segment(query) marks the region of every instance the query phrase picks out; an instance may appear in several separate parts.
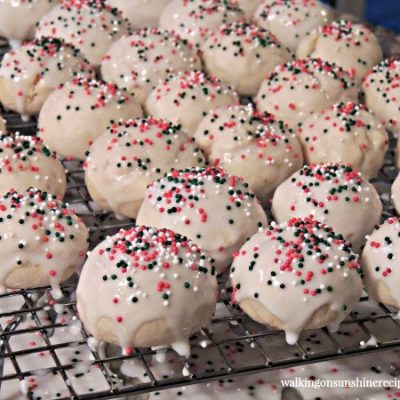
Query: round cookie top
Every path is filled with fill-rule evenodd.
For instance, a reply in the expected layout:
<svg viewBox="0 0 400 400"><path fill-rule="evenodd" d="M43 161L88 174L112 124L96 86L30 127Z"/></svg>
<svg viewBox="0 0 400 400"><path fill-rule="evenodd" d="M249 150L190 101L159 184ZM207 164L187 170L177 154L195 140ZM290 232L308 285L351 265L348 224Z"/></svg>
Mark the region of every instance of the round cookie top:
<svg viewBox="0 0 400 400"><path fill-rule="evenodd" d="M305 156L308 164L331 162L349 164L360 171L366 179L375 178L384 161L384 157L388 147L388 134L382 125L374 115L368 111L364 105L349 101L332 105L326 110L312 115L304 121L302 127L298 129L299 138L302 143Z"/></svg>
<svg viewBox="0 0 400 400"><path fill-rule="evenodd" d="M102 0L62 0L61 4L55 7L40 20L36 32L36 37L56 37L61 38L79 48L85 56L92 64L97 66L112 44L124 34L129 32L130 28L128 21L123 18L122 14L118 9L110 7L107 3Z"/></svg>
<svg viewBox="0 0 400 400"><path fill-rule="evenodd" d="M214 32L213 32L202 46L202 54L207 70L213 75L230 85L236 90L243 95L252 96L256 94L262 81L269 72L278 65L285 63L292 59L291 55L281 44L275 36L267 30L256 25L245 22L233 22L222 25ZM232 64L236 65L234 69L230 68Z"/></svg>
<svg viewBox="0 0 400 400"><path fill-rule="evenodd" d="M94 197L98 197L105 202L104 206L113 210L119 214L135 218L145 194L146 187L172 168L178 169L201 165L205 163L203 154L194 141L183 132L180 126L167 121L148 116L137 120L121 121L114 125L103 135L98 138L91 147L90 152L84 165L89 191L92 185L96 193Z"/></svg>
<svg viewBox="0 0 400 400"><path fill-rule="evenodd" d="M318 58L335 63L345 69L356 81L360 81L372 67L382 61L382 50L378 40L374 34L367 26L360 24L356 24L350 21L344 20L329 23L316 29L304 38L297 49L297 58L304 58L309 57Z"/></svg>
<svg viewBox="0 0 400 400"><path fill-rule="evenodd" d="M91 333L95 334L98 328L96 325L101 318L107 318L116 323L114 327L119 343L123 347L131 345L136 333L144 323L156 320L165 320L178 339L187 340L184 323L185 317L189 312L188 305L194 313L203 306L215 303L217 295L217 286L214 269L206 255L190 240L168 229L158 229L141 226L135 226L128 230L121 230L116 235L109 237L94 249L83 269L77 289L78 302L85 311L84 319L85 325Z"/></svg>
<svg viewBox="0 0 400 400"><path fill-rule="evenodd" d="M316 311L327 304L338 313L337 320L332 322L331 327L335 328L358 300L362 292L361 271L357 255L351 250L351 244L338 235L328 226L311 218L294 218L281 225L273 223L265 230L254 235L236 254L231 270L231 278L233 285L232 301L240 304L245 299L254 299L260 303L282 322L288 343L292 344L296 342L301 331L306 327L309 320Z"/></svg>
<svg viewBox="0 0 400 400"><path fill-rule="evenodd" d="M106 3L120 10L124 16L132 25L133 29L138 29L158 26L160 16L165 7L172 0L106 0Z"/></svg>
<svg viewBox="0 0 400 400"><path fill-rule="evenodd" d="M315 28L324 24L332 19L332 13L329 8L318 0L277 0L273 1L264 1L257 9L254 15L255 22L259 25L269 30L278 37L282 44L295 53L298 45L303 37Z"/></svg>
<svg viewBox="0 0 400 400"><path fill-rule="evenodd" d="M181 124L183 128L190 134L194 133L200 121L206 114L211 109L226 105L230 105L240 102L237 93L228 86L224 85L218 80L212 77L206 75L200 71L189 71L171 75L164 81L158 84L147 100L146 104L147 112L157 118L163 118Z"/></svg>
<svg viewBox="0 0 400 400"><path fill-rule="evenodd" d="M364 78L362 88L365 94L367 107L369 107L385 125L388 130L398 132L400 123L400 115L398 98L400 91L400 60L392 58L383 60L380 64L373 67L369 74Z"/></svg>
<svg viewBox="0 0 400 400"><path fill-rule="evenodd" d="M288 221L293 217L307 217L311 215L333 227L336 233L341 233L358 250L365 242L365 236L371 232L379 221L382 211L382 205L378 194L374 187L362 177L360 173L348 166L333 164L323 164L319 165L304 166L300 171L295 173L276 190L272 204L272 212L278 222Z"/></svg>
<svg viewBox="0 0 400 400"><path fill-rule="evenodd" d="M5 98L5 93L1 98L4 105L12 109L16 109L21 114L38 112L44 101L50 92L56 89L59 85L64 83L79 76L85 76L92 77L94 74L92 67L85 61L78 49L58 38L40 38L25 44L16 50L6 53L1 63L0 72L0 84L3 90L8 89L10 99ZM39 98L36 102L30 98L33 94Z"/></svg>
<svg viewBox="0 0 400 400"><path fill-rule="evenodd" d="M49 147L64 157L71 157L83 160L90 146L94 140L106 131L107 127L117 122L122 118L136 118L143 114L140 106L129 93L119 88L114 84L91 79L81 78L70 81L63 85L51 95L44 105L39 116L39 135ZM65 132L69 133L65 139Z"/></svg>
<svg viewBox="0 0 400 400"><path fill-rule="evenodd" d="M56 155L45 146L40 138L33 136L26 136L15 133L0 135L0 193L5 194L11 190L26 190L31 187L35 187L42 190L47 191L57 196L63 197L66 189L66 178L63 166L56 158Z"/></svg>
<svg viewBox="0 0 400 400"><path fill-rule="evenodd" d="M368 293L375 301L380 302L396 307L400 307L399 284L399 275L398 260L400 256L400 223L398 217L390 217L370 235L362 255L361 262L366 277L365 281ZM382 297L383 293L387 296Z"/></svg>
<svg viewBox="0 0 400 400"><path fill-rule="evenodd" d="M303 165L302 151L294 131L287 126L281 121L277 121L272 114L258 112L250 105L221 107L210 111L200 123L194 136L196 141L206 154L209 160L216 163L229 173L243 178L253 190L259 200L266 204L277 186Z"/></svg>
<svg viewBox="0 0 400 400"><path fill-rule="evenodd" d="M17 48L25 40L29 40L33 38L36 25L42 17L58 4L59 0L4 0L0 2L0 36L7 38L13 48Z"/></svg>
<svg viewBox="0 0 400 400"><path fill-rule="evenodd" d="M236 4L229 0L172 0L163 11L160 18L160 26L165 29L174 31L181 37L186 39L198 47L207 39L210 34L218 28L222 24L240 20L244 18L244 14Z"/></svg>
<svg viewBox="0 0 400 400"><path fill-rule="evenodd" d="M123 37L116 42L110 49L104 58L101 65L102 75L105 80L116 83L120 88L124 88L134 93L141 103L144 103L151 91L160 81L166 78L173 73L195 69L201 69L201 62L199 57L193 49L192 45L172 32L159 28L148 28L136 31L132 35Z"/></svg>
<svg viewBox="0 0 400 400"><path fill-rule="evenodd" d="M53 288L57 288L63 277L64 273L69 269L79 267L85 259L88 246L88 230L84 224L66 204L60 201L52 195L33 188L23 192L12 191L0 198L0 237L2 266L0 274L0 288L4 288L8 276L13 270L30 266L41 266L49 276L49 280Z"/></svg>
<svg viewBox="0 0 400 400"><path fill-rule="evenodd" d="M256 98L257 108L261 110L273 113L278 119L282 119L291 126L299 126L310 114L324 110L332 104L347 100L357 101L358 91L353 80L348 73L340 67L320 59L304 59L293 61L277 67L265 79Z"/></svg>
<svg viewBox="0 0 400 400"><path fill-rule="evenodd" d="M202 250L206 251L215 259L218 272L222 272L229 264L233 251L237 250L247 238L268 222L261 205L250 190L249 185L237 177L228 175L224 170L218 167L200 167L183 170L173 170L149 186L146 192L146 199L141 208L137 219L138 223L153 226L164 226L175 230L196 242Z"/></svg>

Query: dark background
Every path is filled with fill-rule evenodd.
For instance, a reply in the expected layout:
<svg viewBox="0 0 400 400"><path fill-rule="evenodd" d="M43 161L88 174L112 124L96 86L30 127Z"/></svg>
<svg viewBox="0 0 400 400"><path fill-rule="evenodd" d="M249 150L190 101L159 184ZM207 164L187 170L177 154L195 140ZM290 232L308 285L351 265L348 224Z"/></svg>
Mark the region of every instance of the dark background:
<svg viewBox="0 0 400 400"><path fill-rule="evenodd" d="M365 14L364 19L374 24L384 26L389 29L394 30L400 32L400 0L367 0L367 5ZM326 3L332 4L336 1L332 0L322 0ZM347 0L350 1L359 1L357 0Z"/></svg>

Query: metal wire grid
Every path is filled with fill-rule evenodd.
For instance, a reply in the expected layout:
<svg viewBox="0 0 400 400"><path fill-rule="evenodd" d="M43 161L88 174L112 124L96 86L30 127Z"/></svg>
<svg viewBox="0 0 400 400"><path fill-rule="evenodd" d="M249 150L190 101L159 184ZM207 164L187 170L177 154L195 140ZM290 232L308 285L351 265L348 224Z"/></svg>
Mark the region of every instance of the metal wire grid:
<svg viewBox="0 0 400 400"><path fill-rule="evenodd" d="M288 346L282 333L257 324L229 302L229 295L222 278L221 285L221 297L218 307L219 311L209 327L191 339L192 352L201 358L218 358L218 363L214 363L212 368L194 363L192 359L178 358L185 371L171 376L159 376L151 360L155 352L150 349L136 349L133 355L127 356L105 350L100 352L88 344L88 336L82 327L76 339L53 343L52 338L56 331L65 329L78 318L74 296L76 277L62 286L64 314L68 315L67 321L59 321L55 312L50 306L52 300L48 289L33 289L10 292L0 296L0 399L3 384L13 381L23 382L33 376L48 374L58 375L66 389L56 399L69 400L109 399L135 394L140 394L235 376L290 367L400 347L400 323L394 311L382 305L370 306L366 296L361 299L359 305L342 324L338 333L331 333L326 329L305 332L295 346ZM80 162L63 161L68 174L68 188L66 200L84 220L90 229L92 247L108 235L134 224L131 220L118 220L111 214L98 209L91 200L85 186ZM60 357L59 350L84 347L91 360L90 364L98 367L106 383L99 391L92 387L87 392L77 391L68 373L77 367L76 361L66 362ZM390 185L396 174L393 164L393 150L388 154L379 177L375 182L384 203L384 218L394 214L390 200ZM120 373L115 374L116 366L127 360L137 360L144 372L145 380L125 379ZM18 115L2 110L10 129L28 134L35 134L36 121L22 122ZM27 369L20 364L23 357L40 355L45 352L50 354L53 365L40 365L39 369ZM39 347L14 350L13 341L35 332L41 335L43 342ZM11 363L13 372L4 373L4 362ZM240 358L232 357L232 346L239 350ZM15 301L15 305L4 309L2 304ZM27 328L21 324L28 319L32 325ZM33 399L33 392L28 390L26 396ZM395 147L392 139L391 148ZM376 340L370 343L371 337Z"/></svg>

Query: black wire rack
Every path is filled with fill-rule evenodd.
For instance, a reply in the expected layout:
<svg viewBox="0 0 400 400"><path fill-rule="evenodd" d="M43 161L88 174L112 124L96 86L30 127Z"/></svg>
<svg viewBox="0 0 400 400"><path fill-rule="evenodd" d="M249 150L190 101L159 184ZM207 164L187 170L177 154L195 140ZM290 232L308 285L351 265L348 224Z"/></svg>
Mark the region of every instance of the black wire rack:
<svg viewBox="0 0 400 400"><path fill-rule="evenodd" d="M54 300L48 288L13 291L0 295L0 398L10 400L18 397L7 397L7 387L14 386L19 387L19 393L30 399L39 399L35 394L35 387L41 378L51 375L52 387L59 386L54 395L54 399L69 400L112 399L158 391L170 388L225 379L235 376L292 367L303 364L319 362L396 348L400 347L400 322L395 311L384 306L370 304L366 296L362 297L357 307L342 324L338 332L332 333L325 329L308 331L302 334L298 343L292 347L286 344L283 333L255 323L229 301L229 291L225 287L226 278L221 280L221 294L216 314L209 326L191 338L192 355L190 359L185 359L168 350L166 356L173 359L178 368L172 368L173 372L163 373L153 358L160 352L152 349L136 349L133 355L124 355L115 347L93 343L79 322L76 306L75 293L77 276L62 285L62 299ZM132 226L134 221L128 219L120 220L113 215L98 208L92 201L85 187L81 163L73 161L63 161L68 177L66 200L84 220L91 232L91 249L108 235L116 233L119 229ZM374 183L380 193L384 206L383 220L394 214L390 199L390 187L397 173L393 160L394 138L379 177ZM10 130L19 131L25 134L35 134L36 120L23 122L18 115L1 110ZM135 364L135 374L123 374L123 363Z"/></svg>

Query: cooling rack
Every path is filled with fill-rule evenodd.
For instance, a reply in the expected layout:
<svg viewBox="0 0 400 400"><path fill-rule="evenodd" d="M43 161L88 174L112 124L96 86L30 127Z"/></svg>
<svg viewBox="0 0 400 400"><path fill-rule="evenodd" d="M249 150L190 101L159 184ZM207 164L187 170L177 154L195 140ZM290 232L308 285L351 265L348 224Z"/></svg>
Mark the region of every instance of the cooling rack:
<svg viewBox="0 0 400 400"><path fill-rule="evenodd" d="M29 399L41 399L34 391L41 378L52 375L51 385L56 388L54 398L65 400L115 399L199 383L228 379L235 376L292 367L304 364L330 360L396 348L400 347L400 322L395 311L382 305L371 305L366 296L362 297L357 307L342 324L338 332L332 333L325 329L306 331L295 346L287 346L283 333L255 323L229 302L229 291L225 287L225 278L220 281L221 293L216 314L209 326L191 338L192 358L185 359L168 350L136 349L133 355L123 355L116 347L98 344L88 337L79 321L76 308L75 293L77 277L62 285L62 299L53 300L50 288L15 291L0 295L0 398L6 398L7 388L14 385ZM114 215L98 208L92 201L85 187L81 163L72 161L63 161L68 177L66 200L84 220L91 232L91 248L108 235L116 233L120 228L130 227L135 222L129 219L119 220ZM393 161L394 137L390 142L390 148L379 176L374 182L381 196L384 206L384 219L394 214L390 200L390 187L397 173ZM31 134L35 134L36 120L22 122L18 115L1 110L11 130ZM173 370L166 373L153 359L165 355ZM385 48L387 54L394 54L393 41L386 37L382 42L391 45ZM378 35L389 35L384 30L378 30Z"/></svg>

